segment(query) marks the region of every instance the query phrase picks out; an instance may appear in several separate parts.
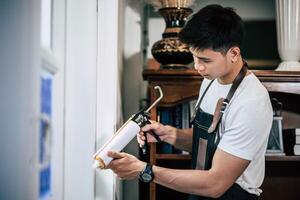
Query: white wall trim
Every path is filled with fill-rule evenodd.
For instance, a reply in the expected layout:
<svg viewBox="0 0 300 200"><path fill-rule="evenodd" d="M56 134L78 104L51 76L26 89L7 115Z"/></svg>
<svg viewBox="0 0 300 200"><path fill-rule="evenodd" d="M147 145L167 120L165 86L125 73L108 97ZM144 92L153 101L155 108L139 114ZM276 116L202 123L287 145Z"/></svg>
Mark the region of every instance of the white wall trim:
<svg viewBox="0 0 300 200"><path fill-rule="evenodd" d="M66 15L66 55L65 84L65 142L64 189L64 200L80 200L84 199L89 200L94 199L94 172L92 167L95 141L96 123L96 104L97 92L96 88L97 56L97 0L79 0L73 1L69 0L66 5L67 6Z"/></svg>
<svg viewBox="0 0 300 200"><path fill-rule="evenodd" d="M53 134L51 140L52 149L51 156L51 167L52 171L51 182L51 200L63 200L64 194L64 158L65 150L64 152L65 138L65 72L65 48L66 20L66 0L53 0L52 22L52 26L53 30L52 34L52 48L50 52L48 50L46 55L50 64L54 65L54 69L49 69L56 74L53 77L53 105L52 128L52 132Z"/></svg>
<svg viewBox="0 0 300 200"><path fill-rule="evenodd" d="M120 15L119 11L122 1L114 0L98 0L98 52L97 75L97 123L96 146L97 149L106 142L115 132L119 122L121 114L120 103L120 78L119 73L121 69L120 62L121 53L119 33L120 19ZM103 170L101 171L96 171L96 186L95 191L97 200L112 200L116 198L121 199L121 197L115 197L119 195L119 188L117 188L115 176L110 170Z"/></svg>

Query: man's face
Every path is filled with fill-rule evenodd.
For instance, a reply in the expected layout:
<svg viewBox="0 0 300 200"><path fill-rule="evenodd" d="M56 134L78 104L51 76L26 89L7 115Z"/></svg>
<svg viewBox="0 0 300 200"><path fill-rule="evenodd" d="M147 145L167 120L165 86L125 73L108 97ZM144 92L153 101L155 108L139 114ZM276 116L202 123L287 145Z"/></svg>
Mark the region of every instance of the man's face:
<svg viewBox="0 0 300 200"><path fill-rule="evenodd" d="M190 50L193 55L194 62L194 66L197 71L201 75L205 78L212 80L213 79L219 78L226 75L227 74L229 69L228 62L228 56L224 55L221 53L210 49L200 50L192 48L190 48Z"/></svg>

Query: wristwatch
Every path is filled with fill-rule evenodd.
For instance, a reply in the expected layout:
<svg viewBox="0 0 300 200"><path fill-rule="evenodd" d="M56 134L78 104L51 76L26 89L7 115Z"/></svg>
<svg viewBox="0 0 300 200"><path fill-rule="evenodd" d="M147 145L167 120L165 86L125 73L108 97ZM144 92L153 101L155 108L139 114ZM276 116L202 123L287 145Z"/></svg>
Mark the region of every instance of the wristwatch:
<svg viewBox="0 0 300 200"><path fill-rule="evenodd" d="M154 175L152 169L152 165L148 163L147 164L143 171L140 172L139 176L139 180L141 180L143 182L148 183L150 182L154 179Z"/></svg>

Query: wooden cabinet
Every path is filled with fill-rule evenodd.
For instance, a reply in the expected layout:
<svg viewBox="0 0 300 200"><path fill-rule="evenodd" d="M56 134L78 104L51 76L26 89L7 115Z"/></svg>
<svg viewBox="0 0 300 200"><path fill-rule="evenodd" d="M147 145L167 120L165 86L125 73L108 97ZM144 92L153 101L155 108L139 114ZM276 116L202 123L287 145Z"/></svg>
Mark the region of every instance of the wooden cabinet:
<svg viewBox="0 0 300 200"><path fill-rule="evenodd" d="M194 69L182 70L168 70L162 69L154 70L146 69L143 73L143 78L149 82L150 101L153 102L156 98L156 92L153 88L158 85L163 89L164 97L158 106L173 106L197 98L202 78ZM265 180L262 186L263 191L262 199L300 199L300 192L299 188L300 182L300 156L266 156L266 175ZM291 128L300 127L300 72L290 72L264 71L253 71L262 82L269 92L271 97L275 97L283 102L283 128ZM174 154L160 154L156 153L156 144L151 144L147 159L151 164L155 164L172 168L188 168L191 157L190 155ZM149 185L141 185L140 199L147 199L154 200L167 198L160 195L168 195L169 198L176 199L183 199L185 195L152 183ZM157 113L156 108L152 108L151 113L152 119L156 121Z"/></svg>

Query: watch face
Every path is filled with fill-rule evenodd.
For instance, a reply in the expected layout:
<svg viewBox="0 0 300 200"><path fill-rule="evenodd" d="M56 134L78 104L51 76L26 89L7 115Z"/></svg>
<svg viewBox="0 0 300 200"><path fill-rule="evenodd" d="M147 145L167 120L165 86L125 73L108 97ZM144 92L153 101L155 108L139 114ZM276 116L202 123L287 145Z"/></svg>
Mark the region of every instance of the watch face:
<svg viewBox="0 0 300 200"><path fill-rule="evenodd" d="M144 173L146 174L142 174L142 179L146 182L150 182L152 180L152 176L148 174Z"/></svg>

